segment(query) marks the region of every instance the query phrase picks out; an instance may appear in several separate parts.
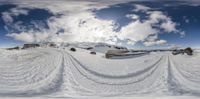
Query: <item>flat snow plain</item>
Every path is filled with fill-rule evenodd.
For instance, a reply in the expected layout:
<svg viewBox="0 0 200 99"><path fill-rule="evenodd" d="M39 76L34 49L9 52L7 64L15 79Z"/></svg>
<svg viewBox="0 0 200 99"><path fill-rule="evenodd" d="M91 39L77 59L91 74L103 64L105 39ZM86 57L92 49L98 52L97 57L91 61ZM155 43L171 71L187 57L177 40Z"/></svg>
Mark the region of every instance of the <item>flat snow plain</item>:
<svg viewBox="0 0 200 99"><path fill-rule="evenodd" d="M153 52L143 55L130 58L112 59L106 59L102 53L98 53L95 55L90 54L90 51L78 48L76 52L72 52L67 49L41 48L35 48L37 49L17 50L7 51L9 50L0 49L0 98L11 98L15 97L24 98L28 97L41 99L42 98L88 98L113 98L120 99L119 98L131 99L135 98L138 99L161 99L177 99L200 98L200 51L196 50L195 51L193 56L179 55L174 56L169 52Z"/></svg>

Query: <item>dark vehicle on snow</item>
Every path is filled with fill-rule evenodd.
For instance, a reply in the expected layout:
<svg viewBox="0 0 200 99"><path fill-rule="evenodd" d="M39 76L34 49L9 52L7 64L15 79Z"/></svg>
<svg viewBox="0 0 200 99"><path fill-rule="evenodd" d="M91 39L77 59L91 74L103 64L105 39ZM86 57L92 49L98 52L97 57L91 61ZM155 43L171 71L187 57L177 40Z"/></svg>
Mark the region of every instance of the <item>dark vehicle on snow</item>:
<svg viewBox="0 0 200 99"><path fill-rule="evenodd" d="M193 50L189 47L185 49L184 52L188 55L193 55Z"/></svg>
<svg viewBox="0 0 200 99"><path fill-rule="evenodd" d="M96 55L96 52L92 51L92 52L89 53L95 55Z"/></svg>
<svg viewBox="0 0 200 99"><path fill-rule="evenodd" d="M74 48L72 48L69 50L75 52L77 50Z"/></svg>
<svg viewBox="0 0 200 99"><path fill-rule="evenodd" d="M182 49L178 50L173 50L172 53L173 55L184 54L184 50Z"/></svg>
<svg viewBox="0 0 200 99"><path fill-rule="evenodd" d="M185 49L173 50L172 53L174 55L182 54L182 56L185 52L187 55L193 55L193 50L189 47Z"/></svg>

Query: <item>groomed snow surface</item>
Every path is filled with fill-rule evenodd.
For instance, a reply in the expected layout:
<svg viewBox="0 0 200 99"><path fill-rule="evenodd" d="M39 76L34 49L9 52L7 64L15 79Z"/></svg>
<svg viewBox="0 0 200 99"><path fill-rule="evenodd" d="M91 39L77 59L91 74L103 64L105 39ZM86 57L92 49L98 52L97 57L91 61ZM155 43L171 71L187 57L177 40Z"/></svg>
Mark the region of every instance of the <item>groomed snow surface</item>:
<svg viewBox="0 0 200 99"><path fill-rule="evenodd" d="M90 54L89 50L78 48L76 52L69 51L69 48L38 48L22 50L13 50L11 51L0 49L0 97L29 97L36 98L40 97L53 98L65 97L70 98L86 98L88 99L105 97L115 97L116 99L123 98L129 98L144 99L146 98L151 99L159 98L169 99L167 98L177 99L200 98L200 51L196 50L195 51L193 56L179 55L174 56L169 52L153 52L143 55L129 58L113 59L106 59L104 54L99 52L95 55Z"/></svg>

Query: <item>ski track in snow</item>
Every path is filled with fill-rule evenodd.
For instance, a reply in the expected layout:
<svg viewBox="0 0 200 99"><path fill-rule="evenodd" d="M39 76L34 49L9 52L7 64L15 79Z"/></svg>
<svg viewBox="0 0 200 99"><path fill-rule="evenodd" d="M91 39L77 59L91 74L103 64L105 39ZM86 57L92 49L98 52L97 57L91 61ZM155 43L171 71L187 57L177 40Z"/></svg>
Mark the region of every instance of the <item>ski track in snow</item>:
<svg viewBox="0 0 200 99"><path fill-rule="evenodd" d="M71 52L67 50L59 49L48 48L44 49L40 49L32 49L26 50L12 51L0 50L0 96L39 96L41 95L51 97L73 97L96 96L142 96L140 95L149 96L176 96L183 95L200 96L200 66L199 68L200 63L197 58L200 58L199 52L194 56L180 56L182 55L172 56L170 52L157 53L153 53L149 55L144 55L130 59L123 59L119 61L124 62L132 62L132 64L126 63L116 66L108 65L110 63L115 64L116 60L104 60L109 61L101 64L107 64L108 66L112 66L113 70L108 69L106 70L111 72L106 72L105 67L100 65L103 60L101 56L99 59L98 55L89 57L92 55L80 50L80 52ZM99 61L99 63L91 62L94 60L89 60L90 58ZM128 69L122 69L121 66L124 66ZM137 61L141 60L141 62ZM88 59L86 58L91 57Z"/></svg>

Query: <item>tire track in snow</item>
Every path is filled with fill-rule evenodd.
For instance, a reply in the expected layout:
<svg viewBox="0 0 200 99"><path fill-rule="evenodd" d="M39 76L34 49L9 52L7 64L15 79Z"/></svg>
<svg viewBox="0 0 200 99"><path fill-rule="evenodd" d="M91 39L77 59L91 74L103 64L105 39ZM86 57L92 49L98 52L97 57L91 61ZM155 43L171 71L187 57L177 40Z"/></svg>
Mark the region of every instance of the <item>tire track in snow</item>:
<svg viewBox="0 0 200 99"><path fill-rule="evenodd" d="M149 66L146 68L142 70L137 71L132 73L130 73L126 75L115 76L113 75L107 75L96 72L92 70L91 70L83 65L75 58L71 55L70 54L71 60L74 64L77 63L78 63L78 65L82 67L82 68L88 72L89 72L94 75L100 77L111 79L124 79L136 76L143 74L148 71L152 69L153 69L154 72L157 68L158 66L157 64L159 64L159 62L164 58L162 57L156 61L153 65ZM73 66L78 67L76 65ZM155 66L156 68L154 68Z"/></svg>
<svg viewBox="0 0 200 99"><path fill-rule="evenodd" d="M91 70L82 65L78 60L73 57L73 56L66 52L69 56L70 58L70 62L71 60L72 64L80 74L88 79L93 81L97 83L111 85L126 85L130 84L137 83L147 78L153 74L157 69L159 66L159 64L163 58L163 56L156 61L153 65L149 66L146 68L142 70L132 73L130 73L126 75L117 76L109 75L102 74ZM151 72L144 77L139 79L139 80L131 82L121 83L122 84L118 83L108 83L95 80L89 77L87 74L83 73L83 71L82 70L85 70L85 71L90 73L91 74L96 75L94 76L99 77L105 79L119 79L124 80L122 79L132 78L136 76L138 76L144 74L149 71ZM80 70L81 69L77 66L79 66L83 69L81 70Z"/></svg>
<svg viewBox="0 0 200 99"><path fill-rule="evenodd" d="M191 95L200 96L200 88L199 90L200 86L199 83L194 82L190 80L186 77L184 75L180 69L176 65L177 65L179 64L174 65L174 59L170 57L169 57L168 61L169 60L168 64L169 62L169 71L168 69L169 74L168 81L169 87L169 91L172 92L172 95L179 95L186 94Z"/></svg>
<svg viewBox="0 0 200 99"><path fill-rule="evenodd" d="M77 83L74 79L73 75L71 71L70 65L70 61L69 57L66 53L65 54L63 50L59 51L62 53L62 58L63 56L62 63L62 69L61 73L62 73L61 79L62 77L62 82L60 84L59 90L53 94L53 97L72 97L76 96L77 97L80 93L77 92L81 91L81 93L87 93L85 94L92 93L89 90L84 88Z"/></svg>
<svg viewBox="0 0 200 99"><path fill-rule="evenodd" d="M116 82L113 83L109 81L111 81L116 80L111 78L106 78L98 77L95 79L94 80L95 75L89 74L82 68L76 63L77 62L68 56L70 55L69 53L65 53L67 56L70 64L69 65L73 75L73 77L79 86L81 86L87 90L91 91L89 93L91 94L86 94L84 93L80 95L85 96L107 96L111 96L130 95L137 95L152 94L151 90L147 91L143 91L145 90L149 90L147 89L158 80L158 76L162 75L162 72L160 72L160 69L162 69L161 63L163 63L164 58L165 60L164 56L160 56L161 59L159 59L155 62L158 62L157 66L155 66L153 67L154 71L148 71L148 73L142 74L142 76L141 78L140 74L138 78L132 77L124 79L115 79L121 81L126 81L122 83L116 81ZM137 80L135 81L128 81L127 83L127 79L133 80ZM108 79L108 81L103 81L106 79ZM160 62L157 61L160 60ZM142 78L144 77L145 79ZM156 67L156 69L154 68Z"/></svg>
<svg viewBox="0 0 200 99"><path fill-rule="evenodd" d="M5 69L2 67L6 67L5 70L7 70L7 67L14 67L9 70L11 71L7 71L0 72L0 74L5 73L2 75L0 75L0 77L4 77L4 79L0 79L0 96L31 96L48 94L52 93L56 91L60 84L60 73L62 69L59 63L60 63L59 59L61 58L59 54L54 50L43 50L39 49L41 50L34 50L39 53L41 52L43 53L47 52L50 54L45 57L46 58L42 57L45 61L41 62L39 57L35 58L32 58L32 60L29 60L25 58L24 59L23 61L26 60L25 64L20 64L20 60L19 62L16 62L16 60L10 60L16 63L14 65L11 61L11 63L3 64L6 66L2 66L2 64L0 64L1 69ZM29 52L31 58L33 56L31 55L35 55L31 52ZM16 56L18 57L21 55L19 54ZM17 73L21 71L20 75ZM10 74L12 70L12 75L10 75ZM27 68L30 66L32 68ZM16 68L20 68L21 69L16 69ZM17 72L14 70L18 70ZM13 55L12 52L11 55ZM37 78L32 78L35 77ZM8 83L3 83L6 82Z"/></svg>
<svg viewBox="0 0 200 99"><path fill-rule="evenodd" d="M170 56L168 56L168 71L167 69L168 73L167 80L168 87L167 85L169 92L171 92L171 94L176 94L177 92L177 84L175 79L174 78L172 67L170 59Z"/></svg>

